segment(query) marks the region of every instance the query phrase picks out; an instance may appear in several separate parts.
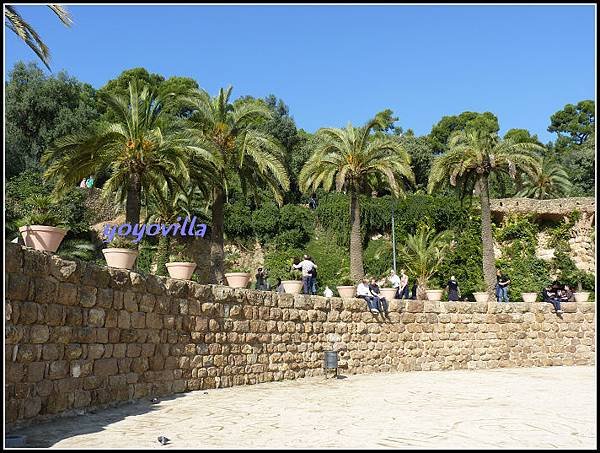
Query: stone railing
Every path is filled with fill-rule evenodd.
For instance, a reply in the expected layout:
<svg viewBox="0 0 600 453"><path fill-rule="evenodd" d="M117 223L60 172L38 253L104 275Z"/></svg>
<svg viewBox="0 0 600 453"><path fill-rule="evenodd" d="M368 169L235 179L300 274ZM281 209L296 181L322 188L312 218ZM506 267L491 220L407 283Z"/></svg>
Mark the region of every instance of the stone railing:
<svg viewBox="0 0 600 453"><path fill-rule="evenodd" d="M11 427L54 416L151 396L161 396L187 391L322 375L323 350L339 350L343 374L400 371L562 365L588 365L594 363L594 303L565 303L563 319L551 312L551 304L391 301L389 320L370 314L362 300L288 295L224 287L151 276L74 261L7 243L5 261L7 284L5 307L5 394L7 426Z"/></svg>

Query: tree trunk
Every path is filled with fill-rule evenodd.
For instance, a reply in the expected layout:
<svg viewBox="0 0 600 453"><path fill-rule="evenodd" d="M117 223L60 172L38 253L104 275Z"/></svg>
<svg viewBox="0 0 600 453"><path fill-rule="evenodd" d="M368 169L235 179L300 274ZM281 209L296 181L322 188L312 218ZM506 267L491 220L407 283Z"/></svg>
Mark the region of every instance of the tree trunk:
<svg viewBox="0 0 600 453"><path fill-rule="evenodd" d="M224 241L223 235L224 211L225 196L221 187L215 187L213 191L212 218L211 243L211 248L210 252L211 256L211 265L212 269L211 276L211 283L224 283L224 249L223 245Z"/></svg>
<svg viewBox="0 0 600 453"><path fill-rule="evenodd" d="M128 186L126 205L126 222L131 224L133 226L139 223L140 219L141 201L141 179L139 174L135 173L130 176L129 188Z"/></svg>
<svg viewBox="0 0 600 453"><path fill-rule="evenodd" d="M364 277L364 272L362 254L362 242L360 228L360 205L356 194L351 193L350 214L351 231L350 238L350 276L353 281L357 283Z"/></svg>
<svg viewBox="0 0 600 453"><path fill-rule="evenodd" d="M491 213L489 196L488 177L486 174L482 174L479 178L478 182L481 208L481 231L482 241L483 263L483 274L488 293L493 296L496 283L496 275L495 258L493 246L493 240L491 220Z"/></svg>
<svg viewBox="0 0 600 453"><path fill-rule="evenodd" d="M160 235L158 240L158 244L157 251L155 255L155 261L156 269L154 270L154 274L162 276L166 276L168 273L165 265L169 260L169 245L170 240L169 236L164 236Z"/></svg>

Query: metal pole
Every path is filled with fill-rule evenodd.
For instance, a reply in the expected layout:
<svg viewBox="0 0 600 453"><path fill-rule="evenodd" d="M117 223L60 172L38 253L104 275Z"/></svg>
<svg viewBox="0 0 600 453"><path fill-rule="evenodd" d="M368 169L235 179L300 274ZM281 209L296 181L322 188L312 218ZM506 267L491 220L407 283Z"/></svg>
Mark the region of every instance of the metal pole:
<svg viewBox="0 0 600 453"><path fill-rule="evenodd" d="M396 257L395 236L395 231L394 210L394 199L392 199L392 237L393 257L393 267L395 273L396 271Z"/></svg>

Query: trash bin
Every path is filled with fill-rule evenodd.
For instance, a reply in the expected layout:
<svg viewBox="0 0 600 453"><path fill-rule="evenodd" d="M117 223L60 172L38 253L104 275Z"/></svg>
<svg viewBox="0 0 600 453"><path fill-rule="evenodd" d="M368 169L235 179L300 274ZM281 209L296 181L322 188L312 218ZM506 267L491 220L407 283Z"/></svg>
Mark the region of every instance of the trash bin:
<svg viewBox="0 0 600 453"><path fill-rule="evenodd" d="M325 351L324 354L324 367L325 371L330 370L336 370L336 374L337 374L338 362L338 356L337 351Z"/></svg>

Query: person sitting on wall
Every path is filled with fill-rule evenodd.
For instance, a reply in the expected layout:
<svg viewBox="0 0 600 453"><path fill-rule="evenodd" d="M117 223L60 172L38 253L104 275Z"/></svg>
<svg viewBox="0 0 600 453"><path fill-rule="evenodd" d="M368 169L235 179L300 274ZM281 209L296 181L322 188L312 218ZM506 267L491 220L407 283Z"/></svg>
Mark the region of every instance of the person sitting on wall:
<svg viewBox="0 0 600 453"><path fill-rule="evenodd" d="M417 299L418 285L416 281L413 284L412 289L412 293L411 298L412 300L416 300ZM408 294L407 297L408 299Z"/></svg>
<svg viewBox="0 0 600 453"><path fill-rule="evenodd" d="M556 281L551 284L545 288L542 292L543 296L545 302L551 303L554 307L557 314L562 314L563 312L561 309L560 303L561 301L559 291L560 287L559 283Z"/></svg>
<svg viewBox="0 0 600 453"><path fill-rule="evenodd" d="M400 299L409 299L409 289L408 285L409 281L408 277L405 273L404 269L401 269L400 274L400 281L398 289L398 293L397 298Z"/></svg>
<svg viewBox="0 0 600 453"><path fill-rule="evenodd" d="M561 295L561 302L573 302L575 301L573 291L571 290L569 285L564 285L563 291Z"/></svg>
<svg viewBox="0 0 600 453"><path fill-rule="evenodd" d="M375 278L372 278L369 285L369 289L370 293L373 298L374 304L382 314L388 315L388 303L385 297L380 297L380 289L377 283Z"/></svg>
<svg viewBox="0 0 600 453"><path fill-rule="evenodd" d="M368 307L373 314L378 314L379 312L375 304L369 288L369 284L368 279L364 278L361 283L357 286L356 291L356 297L364 299L367 303Z"/></svg>

